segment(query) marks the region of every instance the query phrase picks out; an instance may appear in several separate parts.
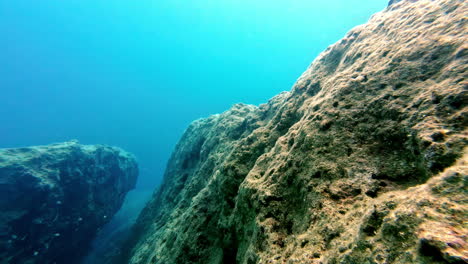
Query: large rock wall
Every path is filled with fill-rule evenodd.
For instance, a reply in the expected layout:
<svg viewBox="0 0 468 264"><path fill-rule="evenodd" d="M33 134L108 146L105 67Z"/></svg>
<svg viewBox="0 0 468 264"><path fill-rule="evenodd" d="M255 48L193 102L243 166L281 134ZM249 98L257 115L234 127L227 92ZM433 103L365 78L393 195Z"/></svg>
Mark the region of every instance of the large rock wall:
<svg viewBox="0 0 468 264"><path fill-rule="evenodd" d="M370 263L468 263L466 217L468 213L466 190L468 157L465 149L467 141L466 75L467 61L466 25L467 3L462 0L421 0L417 1L393 1L386 10L373 16L367 24L353 29L340 41L323 52L297 81L291 92L281 94L260 107L237 105L227 112L194 122L187 130L177 146L168 165L164 182L140 216L121 258L126 263L140 264L159 263L324 263L363 264Z"/></svg>
<svg viewBox="0 0 468 264"><path fill-rule="evenodd" d="M135 186L138 171L137 164L133 156L119 149L105 146L87 146L72 142L35 147L8 149L0 149L0 263L11 264L25 264L32 263L49 264L78 263L85 254L97 230L112 218L122 204L126 193Z"/></svg>

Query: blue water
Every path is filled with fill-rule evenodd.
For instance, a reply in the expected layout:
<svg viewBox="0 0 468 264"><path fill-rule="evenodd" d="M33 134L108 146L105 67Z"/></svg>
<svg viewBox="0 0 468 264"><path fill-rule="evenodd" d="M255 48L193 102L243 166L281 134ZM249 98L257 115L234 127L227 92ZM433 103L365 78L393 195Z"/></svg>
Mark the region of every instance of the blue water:
<svg viewBox="0 0 468 264"><path fill-rule="evenodd" d="M107 144L119 146L135 154L140 162L141 172L138 188L151 189L160 182L166 162L179 137L192 120L223 111L238 102L260 104L281 91L288 90L319 52L342 37L351 28L366 21L372 14L386 7L387 0L334 0L322 1L300 0L200 0L196 1L168 0L14 0L0 0L0 85L1 93L0 116L0 147L13 147L46 144L74 139L86 144Z"/></svg>
<svg viewBox="0 0 468 264"><path fill-rule="evenodd" d="M301 0L194 0L0 0L0 99L0 148L39 145L76 139L85 144L107 144L121 147L137 155L141 173L136 190L129 195L122 209L97 237L94 248L84 263L96 263L116 235L129 227L153 189L160 183L166 163L178 139L192 120L227 110L234 103L260 104L282 91L289 90L295 81L317 55L329 45L340 39L352 27L366 22L370 15L385 8L388 0L333 0L323 1Z"/></svg>

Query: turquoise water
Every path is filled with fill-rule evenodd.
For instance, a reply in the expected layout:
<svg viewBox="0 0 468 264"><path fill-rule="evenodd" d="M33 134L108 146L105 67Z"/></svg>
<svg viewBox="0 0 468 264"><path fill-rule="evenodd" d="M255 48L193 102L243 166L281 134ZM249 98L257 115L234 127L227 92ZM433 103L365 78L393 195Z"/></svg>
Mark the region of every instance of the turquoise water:
<svg viewBox="0 0 468 264"><path fill-rule="evenodd" d="M84 144L106 144L120 147L137 155L141 173L136 190L130 193L122 209L99 234L93 245L93 250L85 260L87 264L100 263L109 249L116 248L155 187L160 183L166 163L176 143L189 123L195 119L225 111L234 103L260 104L284 90L289 90L295 81L321 51L341 38L353 27L366 22L372 14L385 8L388 0L333 0L325 1L297 0L257 1L235 0L206 0L192 1L170 0L14 0L0 0L0 84L2 102L0 106L0 148L40 145L77 139Z"/></svg>
<svg viewBox="0 0 468 264"><path fill-rule="evenodd" d="M318 53L340 38L351 28L367 21L371 14L384 8L388 0L331 0L327 1L283 0L274 1L216 0L183 1L179 0L114 0L110 1L94 0L2 0L0 4L0 62L0 88L2 92L2 103L0 107L0 147L11 147L46 144L74 139L86 144L108 144L122 147L138 156L141 169L139 189L152 189L160 180L167 160L175 144L185 128L192 120L223 111L238 102L257 104L264 102L279 92L289 89Z"/></svg>

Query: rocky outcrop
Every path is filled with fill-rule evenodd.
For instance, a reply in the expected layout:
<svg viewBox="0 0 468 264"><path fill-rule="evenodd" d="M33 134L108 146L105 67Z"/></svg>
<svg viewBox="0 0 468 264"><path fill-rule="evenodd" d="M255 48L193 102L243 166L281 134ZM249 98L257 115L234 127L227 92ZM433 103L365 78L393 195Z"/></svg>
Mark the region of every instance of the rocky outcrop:
<svg viewBox="0 0 468 264"><path fill-rule="evenodd" d="M465 79L467 64L466 24L467 2L460 0L394 1L386 10L373 16L367 24L353 29L339 42L331 46L319 56L298 80L291 92L281 94L260 107L239 104L223 114L196 121L187 130L177 146L168 165L164 182L140 216L125 249L124 263L142 264L157 263L321 263L325 264L426 263L468 263L466 216L468 212L466 191L467 175L467 83Z"/></svg>
<svg viewBox="0 0 468 264"><path fill-rule="evenodd" d="M133 156L117 148L97 145L93 146L80 145L75 141L65 143L34 147L10 149L0 149L0 263L17 264L38 263L42 264L53 263L78 263L85 254L97 230L107 222L119 209L127 192L135 186L138 170L136 162Z"/></svg>

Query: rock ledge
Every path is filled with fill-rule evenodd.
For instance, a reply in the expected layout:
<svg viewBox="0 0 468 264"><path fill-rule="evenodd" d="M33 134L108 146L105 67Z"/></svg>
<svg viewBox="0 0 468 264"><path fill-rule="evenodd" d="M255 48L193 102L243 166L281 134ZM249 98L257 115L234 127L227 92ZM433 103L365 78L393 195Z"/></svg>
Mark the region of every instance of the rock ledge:
<svg viewBox="0 0 468 264"><path fill-rule="evenodd" d="M58 263L78 263L85 254L97 230L110 220L120 207L127 192L135 186L138 171L137 164L133 156L117 148L99 145L93 146L79 145L75 140L70 142L34 147L7 149L0 149L0 263Z"/></svg>

